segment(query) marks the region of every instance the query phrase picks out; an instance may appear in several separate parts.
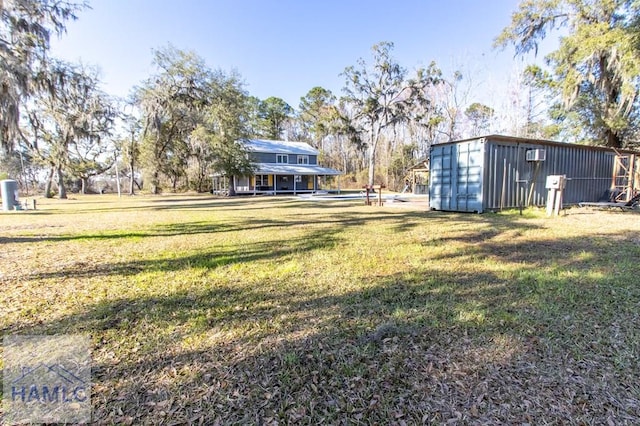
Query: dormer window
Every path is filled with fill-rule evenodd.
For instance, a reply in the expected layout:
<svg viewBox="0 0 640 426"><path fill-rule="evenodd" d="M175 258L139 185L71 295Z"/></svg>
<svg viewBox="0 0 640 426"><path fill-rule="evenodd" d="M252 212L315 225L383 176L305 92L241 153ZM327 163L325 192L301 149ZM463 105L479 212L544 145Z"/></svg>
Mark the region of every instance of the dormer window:
<svg viewBox="0 0 640 426"><path fill-rule="evenodd" d="M303 165L308 165L309 163L309 156L307 155L298 155L297 158L297 163Z"/></svg>
<svg viewBox="0 0 640 426"><path fill-rule="evenodd" d="M276 157L276 163L283 164L288 164L288 154L277 154Z"/></svg>

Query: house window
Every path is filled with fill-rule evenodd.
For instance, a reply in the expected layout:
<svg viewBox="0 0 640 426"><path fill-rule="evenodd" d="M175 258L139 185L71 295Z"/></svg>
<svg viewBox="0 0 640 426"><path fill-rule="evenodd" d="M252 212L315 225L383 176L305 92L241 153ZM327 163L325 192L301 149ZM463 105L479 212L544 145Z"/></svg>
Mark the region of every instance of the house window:
<svg viewBox="0 0 640 426"><path fill-rule="evenodd" d="M287 164L288 162L288 154L277 154L276 159L276 163L280 163Z"/></svg>
<svg viewBox="0 0 640 426"><path fill-rule="evenodd" d="M263 186L268 186L268 175L256 175L255 178L255 185L256 187Z"/></svg>
<svg viewBox="0 0 640 426"><path fill-rule="evenodd" d="M307 155L299 155L297 156L298 164L302 164L306 165L309 164L309 156Z"/></svg>

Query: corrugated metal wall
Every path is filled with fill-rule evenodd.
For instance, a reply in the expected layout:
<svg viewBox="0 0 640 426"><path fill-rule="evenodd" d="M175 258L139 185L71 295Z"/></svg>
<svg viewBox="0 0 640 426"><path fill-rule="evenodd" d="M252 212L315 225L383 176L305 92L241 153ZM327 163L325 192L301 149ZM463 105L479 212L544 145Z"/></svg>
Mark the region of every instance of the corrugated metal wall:
<svg viewBox="0 0 640 426"><path fill-rule="evenodd" d="M546 179L548 175L564 175L568 178L564 194L565 205L574 203L599 201L611 185L615 152L570 144L547 143L502 137L496 138L487 137L432 146L431 159L430 207L437 210L470 211L497 210L503 208L515 208L521 205L545 206L547 196ZM526 161L526 152L533 149L545 150L546 160L536 162ZM475 182L475 175L482 176L482 182ZM482 156L470 155L472 151L482 152ZM482 200L482 205L478 205L474 200Z"/></svg>
<svg viewBox="0 0 640 426"><path fill-rule="evenodd" d="M547 189L545 188L547 175L566 175L567 181L564 193L564 203L569 204L591 201L598 201L610 187L611 183L615 153L571 145L564 146L522 143L512 144L487 140L487 163L485 167L485 209L493 210L501 208L519 207L521 202L526 206L530 200L530 205L542 206L546 203ZM543 149L546 153L546 161L534 162L526 162L526 150ZM504 198L502 192L505 188Z"/></svg>

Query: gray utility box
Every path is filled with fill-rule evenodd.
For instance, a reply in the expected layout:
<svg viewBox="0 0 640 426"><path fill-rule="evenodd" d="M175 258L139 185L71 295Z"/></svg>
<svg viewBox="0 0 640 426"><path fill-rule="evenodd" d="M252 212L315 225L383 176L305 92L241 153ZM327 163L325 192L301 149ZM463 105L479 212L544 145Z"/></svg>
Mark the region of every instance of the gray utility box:
<svg viewBox="0 0 640 426"><path fill-rule="evenodd" d="M2 205L4 211L10 211L15 210L18 205L19 207L18 190L18 182L14 180L2 180L0 183L0 191L2 198Z"/></svg>

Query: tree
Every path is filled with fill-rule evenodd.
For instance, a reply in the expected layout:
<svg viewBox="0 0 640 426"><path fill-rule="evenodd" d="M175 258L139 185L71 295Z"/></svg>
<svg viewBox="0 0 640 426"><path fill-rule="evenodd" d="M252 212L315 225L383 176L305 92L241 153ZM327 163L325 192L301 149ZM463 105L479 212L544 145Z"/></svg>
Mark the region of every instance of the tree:
<svg viewBox="0 0 640 426"><path fill-rule="evenodd" d="M382 42L373 46L374 64L369 68L363 58L359 59L357 68L353 66L347 67L342 74L346 80L343 90L345 94L343 101L347 109L351 109L350 127L359 135L358 140L363 142L367 147L368 184L373 186L375 176L376 154L384 131L392 128L398 123L412 120L416 111L415 105L428 105L427 88L438 82L439 72L434 66L424 69L418 69L414 77L407 79L407 71L391 58L392 42Z"/></svg>
<svg viewBox="0 0 640 426"><path fill-rule="evenodd" d="M204 114L202 124L195 129L190 138L194 146L194 159L197 164L198 182L196 189L202 191L201 183L210 171L224 174L233 179L238 176L246 176L252 173L253 167L242 142L248 135L248 131L251 114L251 103L241 84L241 77L235 73L228 75L220 71L213 73L211 84L211 102ZM233 184L230 189L234 189Z"/></svg>
<svg viewBox="0 0 640 426"><path fill-rule="evenodd" d="M474 102L465 110L465 114L470 121L472 126L472 132L471 136L475 137L483 133L486 133L489 126L489 123L494 114L494 110L490 107L480 103Z"/></svg>
<svg viewBox="0 0 640 426"><path fill-rule="evenodd" d="M331 91L318 86L316 86L309 91L305 96L300 99L298 118L300 121L304 134L309 136L314 146L322 150L322 142L330 133L337 117L337 113L335 105L336 98Z"/></svg>
<svg viewBox="0 0 640 426"><path fill-rule="evenodd" d="M74 126L80 128L73 131L76 135L69 145L69 157L68 170L70 175L81 180L81 193L85 194L88 188L89 180L93 177L104 173L111 168L116 160L113 156L113 152L116 147L110 138L113 134L115 123L118 113L114 100L97 88L98 81L96 75L91 82L92 86L83 87L74 97L69 99L74 105L67 108L69 114L76 113Z"/></svg>
<svg viewBox="0 0 640 426"><path fill-rule="evenodd" d="M245 112L246 116L245 119L246 130L249 137L262 137L262 122L260 116L260 108L261 100L254 96L247 96L245 100Z"/></svg>
<svg viewBox="0 0 640 426"><path fill-rule="evenodd" d="M293 108L280 98L274 97L270 97L259 103L259 116L261 120L261 127L262 133L267 139L277 140L281 139L286 121L292 119L293 113Z"/></svg>
<svg viewBox="0 0 640 426"><path fill-rule="evenodd" d="M35 101L27 111L28 130L31 134L29 139L25 139L25 144L34 155L51 169L44 196L51 197L51 178L56 177L60 198L66 198L66 190L64 180L64 171L83 180L83 191L89 177L106 171L112 164L103 164L101 158L106 151L105 138L110 135L113 129L116 112L112 100L103 92L99 90L99 82L97 72L82 66L59 61L51 61L47 69L42 71L47 86L55 89L40 90L35 96Z"/></svg>
<svg viewBox="0 0 640 426"><path fill-rule="evenodd" d="M444 135L447 141L455 140L460 138L459 124L462 111L462 105L466 100L466 92L461 96L459 89L460 84L463 80L463 74L459 71L455 71L450 79L443 79L439 87L440 91L445 92L441 95L442 101L440 110L441 112L441 118L438 124L444 125Z"/></svg>
<svg viewBox="0 0 640 426"><path fill-rule="evenodd" d="M136 172L136 167L138 163L140 155L140 147L141 125L139 120L134 116L126 113L123 117L124 124L127 135L119 140L118 147L127 166L129 177L128 191L129 195L135 195L135 187L137 183L135 176Z"/></svg>
<svg viewBox="0 0 640 426"><path fill-rule="evenodd" d="M25 149L23 145L19 144L18 148L0 157L0 180L9 179L9 178L17 180L20 189L28 194L30 186L35 188L38 178L39 168L33 157L29 151Z"/></svg>
<svg viewBox="0 0 640 426"><path fill-rule="evenodd" d="M251 172L251 165L240 140L248 135L249 124L254 122L255 104L243 89L241 76L236 73L228 74L220 70L212 71L196 53L181 51L170 46L155 52L154 64L160 69L158 73L145 81L135 94L136 102L140 107L143 124L143 139L141 147L141 155L145 171L153 193L159 192L162 178L168 179L175 190L180 179L184 178L186 187L202 191L207 177L213 171L225 173L230 177Z"/></svg>
<svg viewBox="0 0 640 426"><path fill-rule="evenodd" d="M546 60L552 70L552 79L548 87L562 100L561 106L564 114L557 115L578 117L586 137L597 143L619 148L629 143L629 134L637 127L640 62L638 19L640 12L640 3L628 0L524 0L512 17L512 22L495 40L496 47L514 44L517 56L533 51L537 53L539 44L551 31L562 28L567 30L568 34L560 38L559 48L547 56Z"/></svg>
<svg viewBox="0 0 640 426"><path fill-rule="evenodd" d="M12 150L20 133L19 124L21 108L26 100L47 83L46 74L41 72L47 67L47 54L50 38L53 34L60 35L65 31L65 21L76 19L76 13L83 8L87 7L86 3L77 3L48 0L0 0L0 155ZM48 90L55 90L55 86L49 86Z"/></svg>
<svg viewBox="0 0 640 426"><path fill-rule="evenodd" d="M211 72L201 58L194 53L180 50L168 45L166 48L155 50L153 62L159 72L145 81L142 86L137 88L134 97L141 111L143 126L143 141L141 147L141 155L152 193L156 194L160 192L162 175L168 177L175 189L179 177L184 174L189 155L188 137L196 127L203 111L209 102L209 87Z"/></svg>

